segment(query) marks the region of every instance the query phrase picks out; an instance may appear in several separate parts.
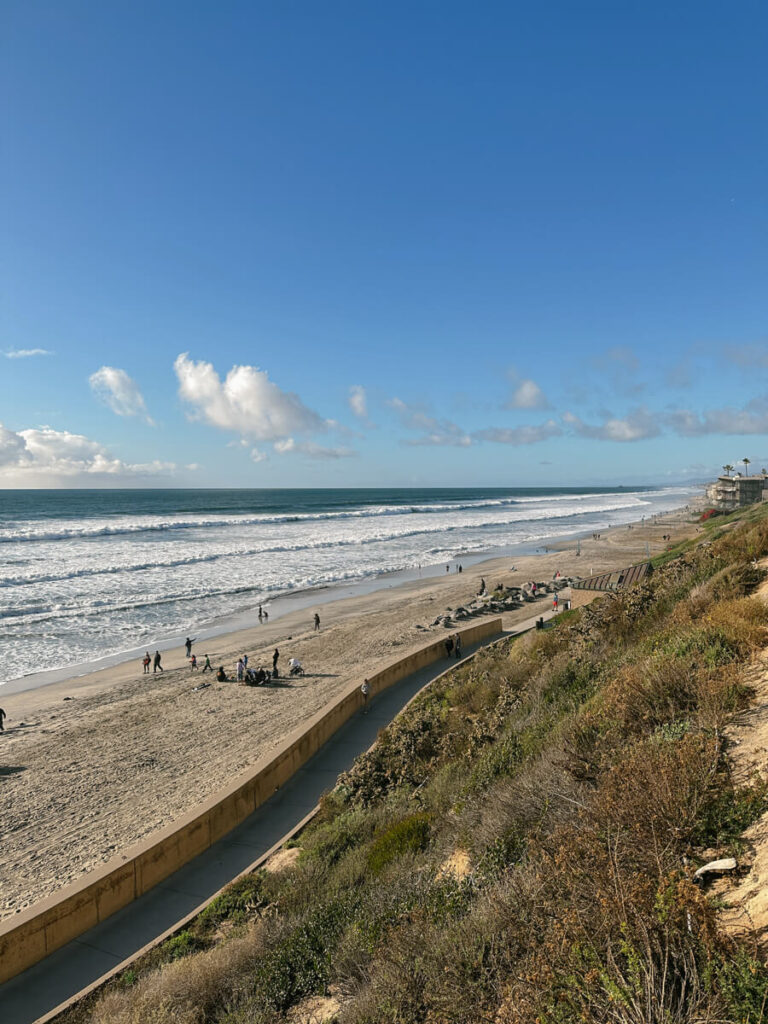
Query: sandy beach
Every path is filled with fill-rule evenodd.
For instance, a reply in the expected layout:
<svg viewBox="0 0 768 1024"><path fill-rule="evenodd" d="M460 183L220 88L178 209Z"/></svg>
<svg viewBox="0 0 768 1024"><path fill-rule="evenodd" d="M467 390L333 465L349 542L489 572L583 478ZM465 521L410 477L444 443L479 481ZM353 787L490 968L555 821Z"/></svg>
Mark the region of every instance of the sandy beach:
<svg viewBox="0 0 768 1024"><path fill-rule="evenodd" d="M679 539L697 531L687 512L660 516L657 522L617 528L579 543L572 539L535 556L489 560L458 573L412 581L363 595L298 610L272 622L195 644L201 665L205 652L231 675L239 654L248 653L251 665L271 665L272 650L277 646L284 676L289 656L299 657L307 670L306 677L256 689L223 682L190 669L183 648L163 654L164 673L143 675L140 662L123 663L82 677L0 697L8 717L0 745L0 780L4 802L0 847L0 918L6 918L76 879L189 810L273 748L286 733L300 725L350 683L445 633L444 627L429 625L438 615L471 599L482 575L491 586L551 579L556 571L576 577L632 564L664 549L663 533ZM535 606L529 605L505 616L505 629L530 616ZM313 611L321 614L321 631L313 631ZM201 691L192 689L205 680L212 684Z"/></svg>

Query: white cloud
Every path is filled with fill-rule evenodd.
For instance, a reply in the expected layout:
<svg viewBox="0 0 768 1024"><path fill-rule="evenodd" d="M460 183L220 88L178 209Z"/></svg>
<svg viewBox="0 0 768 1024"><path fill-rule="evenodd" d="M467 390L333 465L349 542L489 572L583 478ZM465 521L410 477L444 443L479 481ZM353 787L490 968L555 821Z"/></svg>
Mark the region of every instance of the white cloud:
<svg viewBox="0 0 768 1024"><path fill-rule="evenodd" d="M607 417L602 424L596 425L587 424L579 417L569 412L563 413L562 420L571 430L579 436L592 439L619 442L633 442L658 436L660 432L659 418L642 408L631 411L625 418Z"/></svg>
<svg viewBox="0 0 768 1024"><path fill-rule="evenodd" d="M176 468L175 463L156 461L142 464L132 464L113 457L102 445L84 436L44 427L13 431L0 425L0 486L56 486L61 483L88 482L91 487L106 481L116 485L123 481L134 482L138 479L172 474Z"/></svg>
<svg viewBox="0 0 768 1024"><path fill-rule="evenodd" d="M365 421L368 417L366 391L364 387L360 385L352 385L350 389L348 401L352 412L358 417Z"/></svg>
<svg viewBox="0 0 768 1024"><path fill-rule="evenodd" d="M250 454L251 459L256 463L259 463L268 460L268 455L262 452L258 449L254 447L251 451Z"/></svg>
<svg viewBox="0 0 768 1024"><path fill-rule="evenodd" d="M700 414L686 409L673 412L666 416L666 422L677 433L683 436L698 436L710 434L739 435L751 435L768 433L768 397L753 399L743 409L723 408L706 410Z"/></svg>
<svg viewBox="0 0 768 1024"><path fill-rule="evenodd" d="M127 417L138 416L151 425L155 425L147 411L143 397L134 380L122 369L107 366L103 366L89 377L89 383L95 394L114 412L118 415Z"/></svg>
<svg viewBox="0 0 768 1024"><path fill-rule="evenodd" d="M6 358L13 359L29 358L39 356L53 355L53 352L40 348L35 348L33 349L13 349L4 351L3 354Z"/></svg>
<svg viewBox="0 0 768 1024"><path fill-rule="evenodd" d="M474 440L513 445L523 445L534 444L563 434L563 430L556 421L551 419L539 425L525 426L514 428L489 428L473 432L472 436Z"/></svg>
<svg viewBox="0 0 768 1024"><path fill-rule="evenodd" d="M402 424L406 429L421 433L420 437L406 440L404 443L410 446L451 446L466 447L472 445L472 438L461 428L450 420L439 420L429 415L420 407L407 404L400 399L396 397L388 402L389 406L395 410L399 417Z"/></svg>
<svg viewBox="0 0 768 1024"><path fill-rule="evenodd" d="M510 398L505 404L505 408L514 409L545 409L550 408L550 404L540 387L532 379L523 379L518 381Z"/></svg>
<svg viewBox="0 0 768 1024"><path fill-rule="evenodd" d="M298 442L293 438L287 438L274 443L274 450L279 454L287 454L291 453L308 455L313 458L335 459L356 456L356 451L343 447L327 447L318 445L312 442Z"/></svg>
<svg viewBox="0 0 768 1024"><path fill-rule="evenodd" d="M212 364L204 361L193 362L186 353L178 356L174 364L179 383L179 395L190 405L190 417L219 428L236 432L244 437L270 442L290 437L293 433L313 433L327 430L327 423L318 414L304 405L296 394L282 390L269 379L266 372L251 366L234 366L222 382Z"/></svg>

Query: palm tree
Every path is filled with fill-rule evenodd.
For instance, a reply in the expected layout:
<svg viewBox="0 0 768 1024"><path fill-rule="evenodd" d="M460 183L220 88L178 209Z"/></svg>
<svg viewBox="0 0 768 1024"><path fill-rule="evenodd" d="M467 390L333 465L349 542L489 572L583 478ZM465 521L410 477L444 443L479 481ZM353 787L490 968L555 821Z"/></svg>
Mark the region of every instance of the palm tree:
<svg viewBox="0 0 768 1024"><path fill-rule="evenodd" d="M726 474L726 476L729 476L731 471L734 469L734 466L730 464L726 464L722 467Z"/></svg>
<svg viewBox="0 0 768 1024"><path fill-rule="evenodd" d="M745 467L745 476L748 476L748 465L749 465L751 461L747 458L743 458L741 461L744 463Z"/></svg>

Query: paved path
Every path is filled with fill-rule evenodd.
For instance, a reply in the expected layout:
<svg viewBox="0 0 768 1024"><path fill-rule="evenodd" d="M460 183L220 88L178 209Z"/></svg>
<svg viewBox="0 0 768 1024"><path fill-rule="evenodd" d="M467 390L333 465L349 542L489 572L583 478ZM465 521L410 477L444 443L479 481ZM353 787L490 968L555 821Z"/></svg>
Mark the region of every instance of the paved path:
<svg viewBox="0 0 768 1024"><path fill-rule="evenodd" d="M371 701L367 715L355 714L280 790L230 833L143 896L18 976L0 986L0 1019L3 1024L32 1024L115 967L194 910L265 853L312 811L323 792L332 788L338 775L349 768L357 756L373 744L380 729L389 723L419 690L451 666L447 659L442 659L397 683ZM540 615L549 618L552 612L542 612L505 633L511 635L531 629ZM486 644L478 644L465 651L467 657Z"/></svg>

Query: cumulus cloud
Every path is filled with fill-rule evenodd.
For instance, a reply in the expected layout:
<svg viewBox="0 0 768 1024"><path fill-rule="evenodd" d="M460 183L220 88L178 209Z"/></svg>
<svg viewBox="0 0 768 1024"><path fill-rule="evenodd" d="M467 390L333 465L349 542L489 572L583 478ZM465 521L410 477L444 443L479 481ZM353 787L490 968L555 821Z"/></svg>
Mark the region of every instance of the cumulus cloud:
<svg viewBox="0 0 768 1024"><path fill-rule="evenodd" d="M683 436L698 436L710 434L741 435L768 434L768 396L751 400L743 409L723 408L706 410L700 414L686 409L674 411L666 416L666 421L672 430Z"/></svg>
<svg viewBox="0 0 768 1024"><path fill-rule="evenodd" d="M336 458L356 454L348 449L324 447L308 441L296 442L294 435L307 435L334 429L336 425L305 405L295 393L284 391L270 380L266 372L252 366L234 366L223 381L210 362L191 360L185 352L177 357L174 367L179 383L179 395L188 405L190 418L204 422L221 429L236 432L244 439L272 443L275 452L279 454L294 452L318 458Z"/></svg>
<svg viewBox="0 0 768 1024"><path fill-rule="evenodd" d="M472 438L461 427L449 420L440 420L431 416L421 407L409 404L396 397L387 403L396 412L404 428L419 433L419 437L406 440L404 443L410 446L451 446L466 447L472 444Z"/></svg>
<svg viewBox="0 0 768 1024"><path fill-rule="evenodd" d="M32 358L30 357L53 355L51 351L40 348L34 348L32 349L13 349L4 351L3 354L6 358L13 359Z"/></svg>
<svg viewBox="0 0 768 1024"><path fill-rule="evenodd" d="M489 428L473 432L472 437L475 440L519 446L533 444L555 437L561 436L563 431L560 425L554 420L550 419L540 425L524 426L513 428Z"/></svg>
<svg viewBox="0 0 768 1024"><path fill-rule="evenodd" d="M643 408L634 410L623 418L607 417L602 424L594 425L586 423L579 417L570 412L563 413L562 421L578 436L599 440L619 442L633 442L658 436L661 431L657 417Z"/></svg>
<svg viewBox="0 0 768 1024"><path fill-rule="evenodd" d="M54 429L47 426L14 431L0 425L0 486L55 486L59 483L87 482L93 486L100 480L117 484L123 481L129 482L139 478L172 474L176 468L174 463L156 460L150 463L134 464L115 458L100 444L84 436Z"/></svg>
<svg viewBox="0 0 768 1024"><path fill-rule="evenodd" d="M143 397L136 383L124 370L108 366L103 366L89 377L90 386L99 399L118 415L126 417L138 416L151 425L155 425L148 413Z"/></svg>
<svg viewBox="0 0 768 1024"><path fill-rule="evenodd" d="M550 408L550 404L540 387L532 379L520 379L516 381L512 395L505 404L505 408L512 409L522 409L538 410Z"/></svg>

